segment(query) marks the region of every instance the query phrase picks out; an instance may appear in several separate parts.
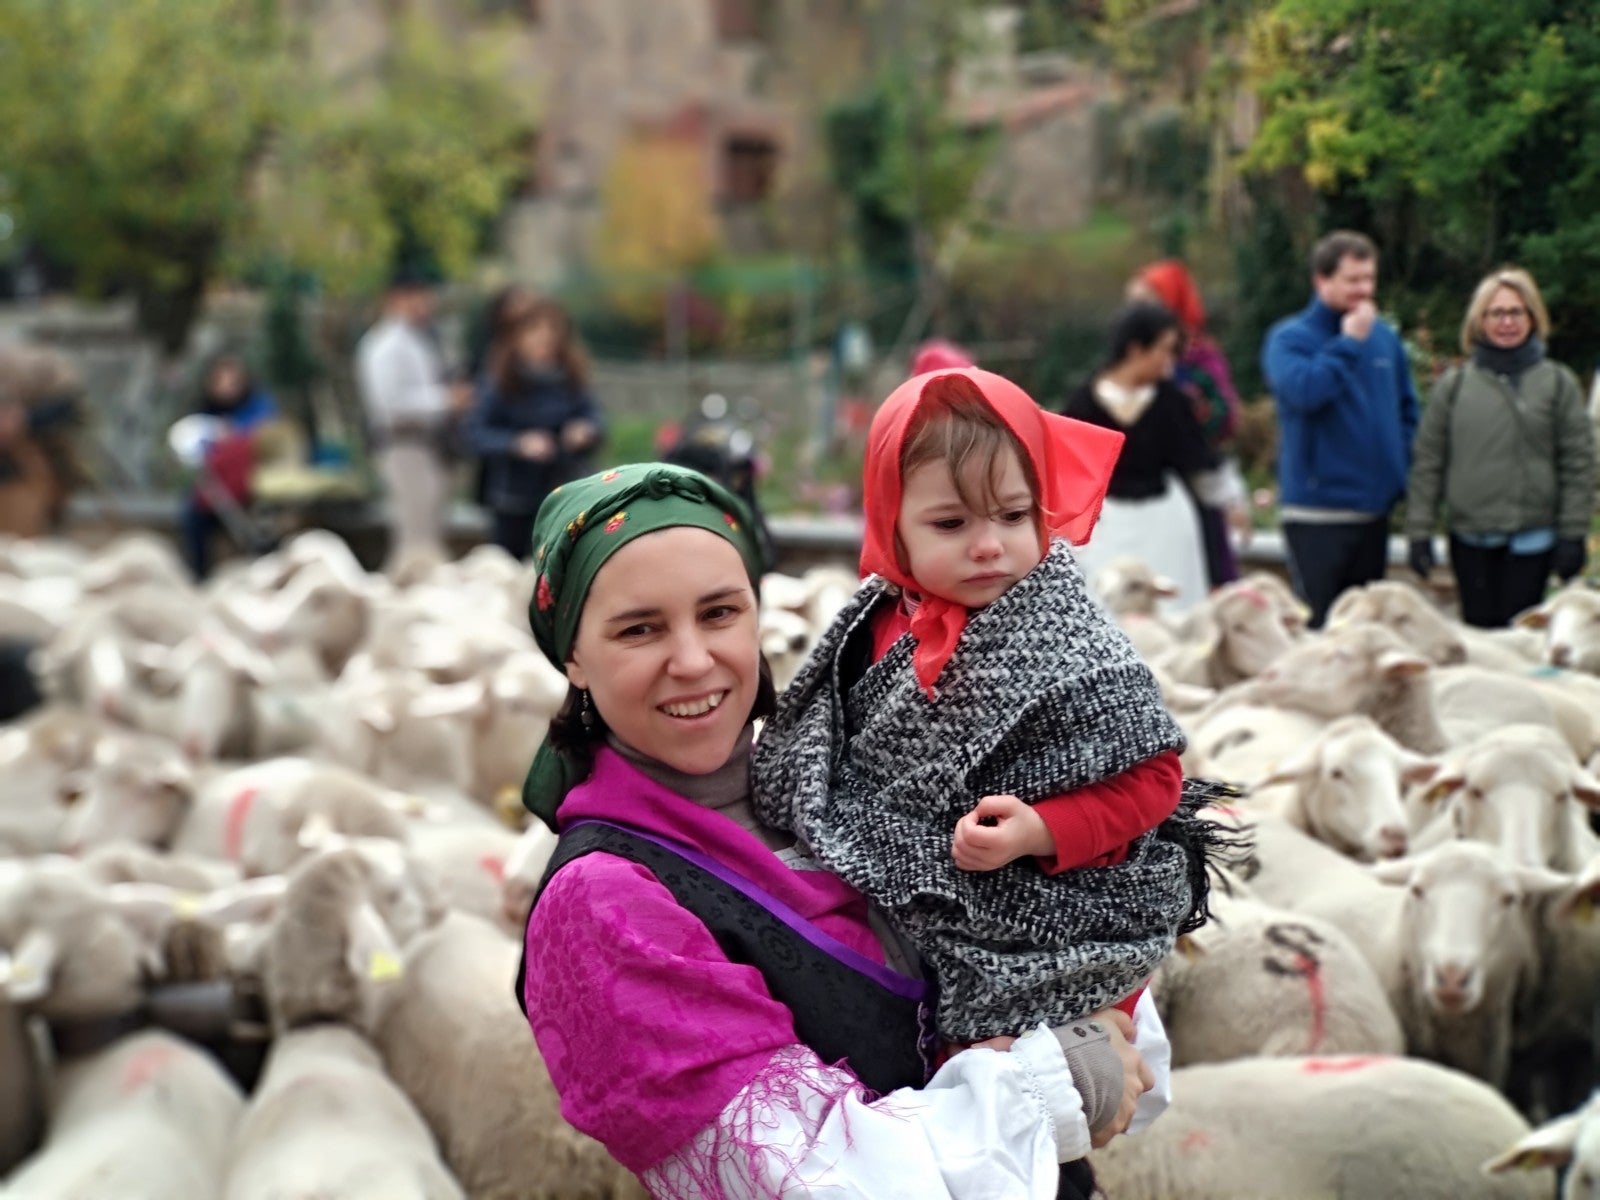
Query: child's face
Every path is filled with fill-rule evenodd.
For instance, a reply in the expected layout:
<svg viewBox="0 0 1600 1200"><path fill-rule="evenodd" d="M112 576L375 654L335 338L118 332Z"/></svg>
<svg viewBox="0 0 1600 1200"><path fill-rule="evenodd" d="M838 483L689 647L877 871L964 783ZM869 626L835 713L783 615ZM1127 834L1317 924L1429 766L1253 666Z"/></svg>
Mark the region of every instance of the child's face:
<svg viewBox="0 0 1600 1200"><path fill-rule="evenodd" d="M993 601L1032 570L1042 558L1035 503L1014 449L1004 449L996 495L998 502L994 512L974 513L963 502L946 463L935 460L916 467L904 479L897 529L912 578L923 593L971 608L980 608ZM984 496L985 464L973 464L967 481L969 495Z"/></svg>

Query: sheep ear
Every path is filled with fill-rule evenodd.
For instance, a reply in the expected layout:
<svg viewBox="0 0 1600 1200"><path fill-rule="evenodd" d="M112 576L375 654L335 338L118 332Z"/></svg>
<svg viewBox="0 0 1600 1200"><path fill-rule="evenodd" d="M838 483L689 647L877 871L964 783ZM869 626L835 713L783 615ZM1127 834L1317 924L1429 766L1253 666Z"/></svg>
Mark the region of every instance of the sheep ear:
<svg viewBox="0 0 1600 1200"><path fill-rule="evenodd" d="M1176 939L1173 953L1188 961L1192 961L1206 954L1207 950L1203 942L1194 934L1183 934Z"/></svg>
<svg viewBox="0 0 1600 1200"><path fill-rule="evenodd" d="M1534 897L1569 891L1574 888L1575 881L1573 876L1542 867L1518 866L1514 870L1519 885L1526 896Z"/></svg>
<svg viewBox="0 0 1600 1200"><path fill-rule="evenodd" d="M1181 593L1178 585L1169 577L1158 575L1152 578L1151 583L1152 592L1159 598L1174 599Z"/></svg>
<svg viewBox="0 0 1600 1200"><path fill-rule="evenodd" d="M378 735L387 735L393 733L397 724L394 713L388 707L376 702L371 702L361 706L358 713L358 720L370 730Z"/></svg>
<svg viewBox="0 0 1600 1200"><path fill-rule="evenodd" d="M359 979L376 984L391 982L404 974L403 960L400 949L392 934L374 907L369 903L361 903L350 912L346 932L346 966Z"/></svg>
<svg viewBox="0 0 1600 1200"><path fill-rule="evenodd" d="M1515 627L1534 629L1543 629L1548 626L1553 615L1548 605L1542 605L1529 609L1517 615L1512 622Z"/></svg>
<svg viewBox="0 0 1600 1200"><path fill-rule="evenodd" d="M1318 747L1312 746L1287 760L1275 765L1267 776L1252 786L1252 792L1271 786L1300 782L1314 775L1318 767Z"/></svg>
<svg viewBox="0 0 1600 1200"><path fill-rule="evenodd" d="M59 958L59 945L51 934L39 929L31 929L22 939L9 957L0 957L0 990L13 1004L22 1005L38 1001L50 992L53 980L53 973Z"/></svg>
<svg viewBox="0 0 1600 1200"><path fill-rule="evenodd" d="M1378 656L1376 665L1380 674L1389 679L1418 676L1430 670L1432 665L1425 659L1407 651L1386 651Z"/></svg>
<svg viewBox="0 0 1600 1200"><path fill-rule="evenodd" d="M408 708L411 716L423 718L446 718L476 714L486 706L488 693L482 678L462 683L444 686L435 685L412 701Z"/></svg>
<svg viewBox="0 0 1600 1200"><path fill-rule="evenodd" d="M237 924L263 924L275 916L281 907L287 888L287 879L281 875L269 875L246 880L221 888L199 899L197 915L206 923L223 928Z"/></svg>
<svg viewBox="0 0 1600 1200"><path fill-rule="evenodd" d="M1577 801L1591 808L1600 809L1600 781L1586 768L1574 766L1571 771L1570 781L1572 794Z"/></svg>
<svg viewBox="0 0 1600 1200"><path fill-rule="evenodd" d="M1540 1127L1521 1139L1500 1155L1486 1162L1482 1169L1486 1175L1503 1173L1512 1170L1530 1171L1565 1166L1571 1162L1578 1133L1583 1120L1582 1114L1571 1114Z"/></svg>
<svg viewBox="0 0 1600 1200"><path fill-rule="evenodd" d="M1441 776L1435 775L1430 786L1419 796L1423 803L1430 806L1438 803L1465 785L1465 776L1458 771L1451 771Z"/></svg>
<svg viewBox="0 0 1600 1200"><path fill-rule="evenodd" d="M1582 924L1591 923L1600 904L1600 871L1578 881L1554 906L1552 914L1557 920L1569 920Z"/></svg>
<svg viewBox="0 0 1600 1200"><path fill-rule="evenodd" d="M1410 882L1415 866L1410 858L1398 858L1369 865L1366 869L1373 878L1382 883L1392 885L1402 885Z"/></svg>
<svg viewBox="0 0 1600 1200"><path fill-rule="evenodd" d="M147 970L158 976L165 972L162 943L175 918L193 916L198 906L196 896L165 885L146 883L122 883L109 886L107 891L120 919L138 941L140 961Z"/></svg>
<svg viewBox="0 0 1600 1200"><path fill-rule="evenodd" d="M1442 764L1435 760L1404 750L1400 757L1400 777L1403 782L1409 784L1423 783L1433 779L1442 768Z"/></svg>

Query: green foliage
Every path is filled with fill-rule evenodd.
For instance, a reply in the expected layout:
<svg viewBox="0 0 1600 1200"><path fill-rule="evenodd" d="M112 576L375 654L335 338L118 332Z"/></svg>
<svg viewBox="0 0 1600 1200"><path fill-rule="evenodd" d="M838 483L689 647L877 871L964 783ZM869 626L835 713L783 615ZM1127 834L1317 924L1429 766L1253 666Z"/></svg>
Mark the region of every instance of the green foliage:
<svg viewBox="0 0 1600 1200"><path fill-rule="evenodd" d="M1385 285L1397 284L1412 313L1448 328L1456 322L1475 278L1504 259L1518 260L1535 272L1560 320L1558 348L1589 350L1600 331L1600 29L1589 6L1527 0L1278 0L1251 25L1250 61L1266 113L1260 134L1246 156L1246 167L1262 173L1292 169L1318 194L1325 218L1361 220L1383 243Z"/></svg>
<svg viewBox="0 0 1600 1200"><path fill-rule="evenodd" d="M867 269L891 279L906 279L912 271L914 233L920 229L936 246L950 225L968 209L976 183L995 150L992 135L963 130L944 113L933 86L917 72L900 65L883 70L865 91L833 107L824 118L835 186L852 202L859 250Z"/></svg>
<svg viewBox="0 0 1600 1200"><path fill-rule="evenodd" d="M397 246L420 246L451 273L464 271L523 165L527 117L498 77L499 60L483 46L462 44L416 15L401 21L377 78L345 91L318 77L313 57L272 0L8 0L0 6L0 127L6 130L5 170L32 235L92 291L130 290L138 300L141 325L171 354L181 349L207 284L229 262L240 270L268 260L312 271L334 292L367 287L382 277Z"/></svg>
<svg viewBox="0 0 1600 1200"><path fill-rule="evenodd" d="M7 130L4 166L33 235L58 259L72 266L93 291L124 283L134 288L142 321L171 351L181 344L210 270L224 244L242 225L248 204L246 183L271 127L282 35L269 6L256 0L7 0L0 8L0 128Z"/></svg>

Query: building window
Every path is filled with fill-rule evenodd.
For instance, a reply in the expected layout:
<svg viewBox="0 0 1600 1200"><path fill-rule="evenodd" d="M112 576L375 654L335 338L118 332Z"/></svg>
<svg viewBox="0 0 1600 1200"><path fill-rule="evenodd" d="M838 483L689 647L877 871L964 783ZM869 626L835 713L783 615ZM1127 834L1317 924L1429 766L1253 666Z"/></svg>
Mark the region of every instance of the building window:
<svg viewBox="0 0 1600 1200"><path fill-rule="evenodd" d="M728 138L724 147L724 202L735 205L758 203L770 197L778 159L778 148L772 139L756 135L735 135Z"/></svg>

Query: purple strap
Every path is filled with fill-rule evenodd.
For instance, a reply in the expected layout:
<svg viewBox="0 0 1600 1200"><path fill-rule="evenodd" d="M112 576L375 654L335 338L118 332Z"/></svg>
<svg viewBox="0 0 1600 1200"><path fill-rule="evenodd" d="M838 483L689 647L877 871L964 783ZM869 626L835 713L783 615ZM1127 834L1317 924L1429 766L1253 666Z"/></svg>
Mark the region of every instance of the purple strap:
<svg viewBox="0 0 1600 1200"><path fill-rule="evenodd" d="M821 930L782 901L719 862L688 846L644 832L634 827L607 821L587 819L570 823L563 831L585 825L610 827L658 846L708 873L767 911L812 946L902 998L922 1003L929 999L931 989L927 982L909 977L874 961Z"/></svg>

